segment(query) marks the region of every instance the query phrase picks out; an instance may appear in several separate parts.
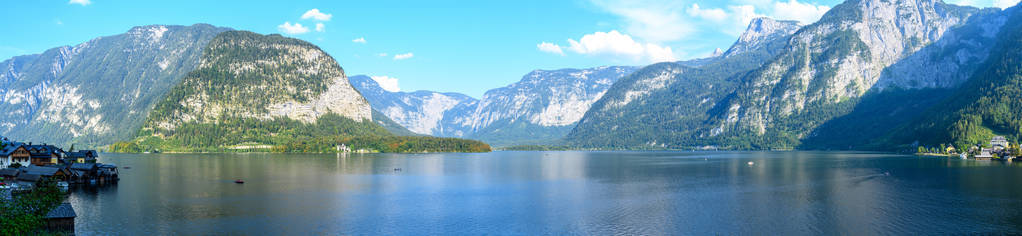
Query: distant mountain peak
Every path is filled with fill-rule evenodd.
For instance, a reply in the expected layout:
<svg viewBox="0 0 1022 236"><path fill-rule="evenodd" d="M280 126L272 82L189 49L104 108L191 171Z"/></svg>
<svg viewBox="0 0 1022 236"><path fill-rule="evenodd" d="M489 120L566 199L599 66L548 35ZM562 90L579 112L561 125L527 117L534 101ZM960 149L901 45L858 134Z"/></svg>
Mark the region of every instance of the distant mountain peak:
<svg viewBox="0 0 1022 236"><path fill-rule="evenodd" d="M723 55L724 53L724 51L720 48L716 48L712 54L711 57L719 57Z"/></svg>
<svg viewBox="0 0 1022 236"><path fill-rule="evenodd" d="M779 36L785 36L790 35L799 30L803 26L797 21L780 21L765 17L760 17L752 20L744 33L740 36L738 40L728 51L723 53L724 57L732 56L759 47L762 43Z"/></svg>

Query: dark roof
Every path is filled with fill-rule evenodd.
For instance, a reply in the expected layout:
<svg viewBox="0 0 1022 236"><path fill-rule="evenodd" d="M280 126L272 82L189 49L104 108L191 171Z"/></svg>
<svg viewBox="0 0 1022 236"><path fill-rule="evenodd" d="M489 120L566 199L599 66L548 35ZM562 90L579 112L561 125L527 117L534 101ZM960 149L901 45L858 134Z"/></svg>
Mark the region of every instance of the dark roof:
<svg viewBox="0 0 1022 236"><path fill-rule="evenodd" d="M70 167L71 169L76 170L85 170L90 171L98 168L99 167L95 164L97 163L72 163Z"/></svg>
<svg viewBox="0 0 1022 236"><path fill-rule="evenodd" d="M0 176L17 176L20 174L20 170L12 168L3 168L5 169L0 169Z"/></svg>
<svg viewBox="0 0 1022 236"><path fill-rule="evenodd" d="M70 152L66 153L66 157L69 158L87 158L86 154L87 153L75 151L77 152Z"/></svg>
<svg viewBox="0 0 1022 236"><path fill-rule="evenodd" d="M22 147L22 145L8 145L1 149L0 150L0 156L8 156L15 151L18 147Z"/></svg>
<svg viewBox="0 0 1022 236"><path fill-rule="evenodd" d="M36 174L23 173L23 174L18 175L17 179L18 181L37 182L41 177L40 175Z"/></svg>
<svg viewBox="0 0 1022 236"><path fill-rule="evenodd" d="M76 216L74 209L70 203L64 202L59 205L46 214L45 219L69 218L75 218Z"/></svg>
<svg viewBox="0 0 1022 236"><path fill-rule="evenodd" d="M52 176L61 170L59 169L61 168L51 167L47 167L30 165L26 170L26 173L31 174L35 174L45 176Z"/></svg>

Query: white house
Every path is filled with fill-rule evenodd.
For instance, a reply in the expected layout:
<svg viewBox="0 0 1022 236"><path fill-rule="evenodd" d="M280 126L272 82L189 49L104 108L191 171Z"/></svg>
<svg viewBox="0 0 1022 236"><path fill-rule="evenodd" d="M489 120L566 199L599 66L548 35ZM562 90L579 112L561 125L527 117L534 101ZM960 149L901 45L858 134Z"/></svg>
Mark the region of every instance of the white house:
<svg viewBox="0 0 1022 236"><path fill-rule="evenodd" d="M1008 147L1008 143L1007 139L1003 136L994 136L990 142L990 147L995 150L1002 150Z"/></svg>

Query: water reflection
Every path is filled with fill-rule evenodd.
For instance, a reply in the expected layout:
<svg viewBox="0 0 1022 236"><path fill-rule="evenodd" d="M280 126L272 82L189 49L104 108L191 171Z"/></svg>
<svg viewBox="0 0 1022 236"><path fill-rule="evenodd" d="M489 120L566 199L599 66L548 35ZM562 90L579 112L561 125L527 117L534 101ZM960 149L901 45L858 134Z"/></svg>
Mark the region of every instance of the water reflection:
<svg viewBox="0 0 1022 236"><path fill-rule="evenodd" d="M77 232L81 234L585 234L738 234L1021 233L1022 189L1016 181L1022 177L1018 163L981 162L868 153L775 152L498 152L482 154L367 154L277 155L273 154L125 155L106 154L103 161L133 168L123 170L118 185L76 190L70 200L78 213ZM232 183L239 178L247 180L245 184Z"/></svg>

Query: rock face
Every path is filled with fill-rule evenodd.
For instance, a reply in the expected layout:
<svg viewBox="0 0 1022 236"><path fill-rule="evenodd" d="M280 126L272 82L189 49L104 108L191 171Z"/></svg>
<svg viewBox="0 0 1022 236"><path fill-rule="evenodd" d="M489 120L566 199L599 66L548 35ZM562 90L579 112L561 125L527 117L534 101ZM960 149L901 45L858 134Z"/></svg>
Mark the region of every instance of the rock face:
<svg viewBox="0 0 1022 236"><path fill-rule="evenodd" d="M188 72L197 67L202 50L215 35L229 29L200 24L189 26L154 25L135 27L123 34L96 38L82 44L54 48L39 54L15 57L0 63L0 134L19 140L37 140L58 144L77 143L79 147L105 145L130 136L140 125L153 104L157 101Z"/></svg>
<svg viewBox="0 0 1022 236"><path fill-rule="evenodd" d="M373 81L365 76L352 77L352 82L370 101L374 107L398 123L417 133L451 137L462 137L482 140L493 145L503 146L518 144L528 144L555 140L567 133L597 99L601 97L611 85L620 78L634 71L636 67L599 67L587 69L536 70L524 76L522 80L508 86L487 91L482 99L477 100L462 94L421 91L409 93L384 91Z"/></svg>
<svg viewBox="0 0 1022 236"><path fill-rule="evenodd" d="M731 46L727 51L721 54L727 57L744 53L758 48L762 48L762 44L768 42L772 39L787 36L793 34L803 26L796 21L779 21L764 17L760 17L752 20L744 33L739 37L738 41Z"/></svg>
<svg viewBox="0 0 1022 236"><path fill-rule="evenodd" d="M342 68L327 54L314 45L303 41L278 35L261 35L244 31L229 31L220 34L210 42L203 55L200 66L184 78L151 113L143 130L152 130L156 134L173 131L178 125L186 123L215 123L230 119L254 118L264 120L279 118L288 118L306 123L314 123L320 116L331 113L357 121L372 121L372 111L370 105L349 83Z"/></svg>
<svg viewBox="0 0 1022 236"><path fill-rule="evenodd" d="M686 148L715 147L744 149L799 148L808 137L820 137L820 126L858 110L866 119L871 114L902 114L906 111L918 111L939 102L941 94L926 96L921 89L956 89L982 66L1007 19L1006 13L996 9L979 9L946 4L938 0L849 0L835 7L816 23L801 28L795 24L762 19L754 20L748 30L721 58L712 58L702 64L672 63L652 65L618 82L586 115L566 140L569 144L588 147L657 148ZM895 124L857 126L859 131L890 128ZM910 120L902 117L875 121L882 122ZM864 104L859 105L865 95L871 95ZM693 91L713 91L701 94Z"/></svg>
<svg viewBox="0 0 1022 236"><path fill-rule="evenodd" d="M805 27L793 35L787 46L788 50L744 78L746 82L728 106L727 118L713 121L718 126L707 134L734 136L751 132L755 136L769 135L780 148L793 146L817 125L849 111L848 107L840 105L863 95L878 82L884 69L940 39L952 28L963 24L977 9L945 4L938 0L902 0L894 1L872 0L851 0L837 6L825 15L819 22ZM891 80L911 80L911 78L894 78ZM943 84L954 84L950 82L939 82Z"/></svg>

